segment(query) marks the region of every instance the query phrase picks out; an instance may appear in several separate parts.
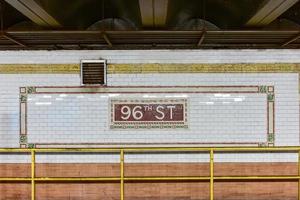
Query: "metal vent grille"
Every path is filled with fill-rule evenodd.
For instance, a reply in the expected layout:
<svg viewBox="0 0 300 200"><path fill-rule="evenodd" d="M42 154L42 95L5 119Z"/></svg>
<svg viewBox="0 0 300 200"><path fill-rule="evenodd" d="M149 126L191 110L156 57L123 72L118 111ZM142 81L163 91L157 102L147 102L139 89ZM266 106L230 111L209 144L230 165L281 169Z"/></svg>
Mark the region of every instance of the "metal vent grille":
<svg viewBox="0 0 300 200"><path fill-rule="evenodd" d="M106 83L106 64L105 60L82 60L81 63L81 84L84 85L105 85Z"/></svg>

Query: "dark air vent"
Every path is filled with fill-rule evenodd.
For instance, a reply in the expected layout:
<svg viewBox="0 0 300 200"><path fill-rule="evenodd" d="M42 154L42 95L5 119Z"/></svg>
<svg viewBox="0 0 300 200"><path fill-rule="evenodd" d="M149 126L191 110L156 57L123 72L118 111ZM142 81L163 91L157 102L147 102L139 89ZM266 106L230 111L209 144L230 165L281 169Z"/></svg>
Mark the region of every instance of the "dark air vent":
<svg viewBox="0 0 300 200"><path fill-rule="evenodd" d="M81 63L81 81L82 85L96 85L94 84L101 85L105 85L106 83L106 61L104 60L82 60Z"/></svg>

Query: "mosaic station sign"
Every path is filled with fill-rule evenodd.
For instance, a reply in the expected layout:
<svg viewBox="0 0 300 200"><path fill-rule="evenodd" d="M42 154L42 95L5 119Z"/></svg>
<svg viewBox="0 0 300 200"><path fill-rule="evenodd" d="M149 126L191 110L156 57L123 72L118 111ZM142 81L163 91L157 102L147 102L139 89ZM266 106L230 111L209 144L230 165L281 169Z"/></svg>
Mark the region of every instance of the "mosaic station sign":
<svg viewBox="0 0 300 200"><path fill-rule="evenodd" d="M187 121L187 99L144 99L140 100L112 99L111 102L111 121L110 129L119 128L188 128Z"/></svg>

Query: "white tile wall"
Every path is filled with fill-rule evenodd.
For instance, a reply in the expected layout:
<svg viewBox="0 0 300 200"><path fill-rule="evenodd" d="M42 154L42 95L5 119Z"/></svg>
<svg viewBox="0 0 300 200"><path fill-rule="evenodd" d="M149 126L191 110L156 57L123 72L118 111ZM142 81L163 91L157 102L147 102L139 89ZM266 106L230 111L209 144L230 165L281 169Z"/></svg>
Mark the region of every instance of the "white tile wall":
<svg viewBox="0 0 300 200"><path fill-rule="evenodd" d="M252 73L248 74L236 73L221 74L215 73L213 74L109 74L108 76L109 84L114 86L121 85L163 85L167 86L174 85L275 85L275 113L276 145L299 145L299 117L298 84L298 74L294 73L264 73L256 74Z"/></svg>
<svg viewBox="0 0 300 200"><path fill-rule="evenodd" d="M19 87L23 86L42 85L63 85L61 84L70 85L78 85L79 81L79 75L69 75L47 74L32 75L26 74L0 74L0 143L1 147L19 147L19 137L17 133L19 132Z"/></svg>
<svg viewBox="0 0 300 200"><path fill-rule="evenodd" d="M51 64L58 63L56 64L69 63L80 63L80 59L106 59L108 63L300 63L300 49L294 49L291 50L287 49L267 49L265 50L128 50L84 50L78 51L74 50L46 51L0 51L0 64L35 64L40 63Z"/></svg>
<svg viewBox="0 0 300 200"><path fill-rule="evenodd" d="M218 143L222 142L227 143L263 143L267 141L267 102L266 94L205 94L185 94L188 99L189 107L188 117L189 129L167 129L163 130L157 129L139 129L113 130L109 128L110 113L109 104L111 97L107 94L32 94L28 96L27 113L27 131L29 143L126 143ZM142 99L144 95L140 94L121 94L117 98L124 99L129 98L138 99ZM158 98L173 98L184 94L150 94Z"/></svg>
<svg viewBox="0 0 300 200"><path fill-rule="evenodd" d="M298 74L289 73L283 74L267 74L263 73L257 74L251 74L112 74L108 75L108 84L116 86L119 85L274 85L276 97L276 113L275 117L276 131L276 145L299 145L299 118L298 83ZM19 87L23 86L46 85L79 85L79 75L59 75L47 74L49 75L37 74L30 75L24 74L17 75L9 74L0 74L0 147L18 147L19 137L19 101L18 97L19 91ZM144 162L148 161L165 162L165 161L174 162L184 161L194 162L208 159L207 155L181 154L166 154L133 155L135 154L126 156L127 161L132 162ZM77 157L69 154L60 156L53 154L51 155L40 155L36 158L38 162L118 162L118 156L109 157L106 155L100 156L95 154L91 155L82 155ZM251 162L266 161L297 161L297 154L250 154L245 157L244 155L232 154L221 154L216 156L216 161L240 161L239 159L246 159ZM10 156L6 154L0 154L0 162L29 162L29 156L25 157L18 155ZM80 135L83 139L86 135Z"/></svg>
<svg viewBox="0 0 300 200"><path fill-rule="evenodd" d="M142 50L134 50L128 51L124 50L108 51L105 50L101 51L0 51L0 64L34 64L43 63L47 64L54 63L78 63L82 59L107 59L109 63L300 63L300 50L152 50L148 51ZM299 145L298 127L299 121L298 117L299 113L298 104L298 76L294 74L228 74L224 75L214 74L197 74L183 75L179 74L169 75L156 74L134 75L119 75L109 75L109 84L114 85L141 85L158 84L173 85L174 83L178 85L209 85L229 83L234 84L246 83L257 84L275 85L276 91L276 145ZM8 75L2 74L0 78L0 147L18 147L18 87L29 85L77 85L80 78L76 75ZM297 154L267 154L250 154L246 157L235 154L216 155L216 161L237 161L241 159L254 162L259 161L297 161ZM109 158L104 156L93 155L76 157L69 155L58 156L54 155L45 155L36 157L38 162L95 162L99 161L106 162L116 162L118 157ZM208 156L182 155L163 155L152 154L148 155L131 155L125 158L131 162L145 162L151 159L158 161L168 161L172 162L183 161L198 161L202 159L207 160ZM6 154L0 156L0 162L28 162L30 158L18 155L11 156Z"/></svg>

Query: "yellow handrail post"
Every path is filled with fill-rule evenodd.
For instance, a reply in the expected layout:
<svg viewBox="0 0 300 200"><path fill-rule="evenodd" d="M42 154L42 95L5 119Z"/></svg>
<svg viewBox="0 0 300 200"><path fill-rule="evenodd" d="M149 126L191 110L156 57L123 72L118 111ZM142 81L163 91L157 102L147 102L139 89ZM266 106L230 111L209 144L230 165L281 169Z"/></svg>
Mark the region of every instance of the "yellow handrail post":
<svg viewBox="0 0 300 200"><path fill-rule="evenodd" d="M35 152L33 149L31 152L31 200L35 200Z"/></svg>
<svg viewBox="0 0 300 200"><path fill-rule="evenodd" d="M210 149L210 200L213 200L214 198L214 153L213 149Z"/></svg>
<svg viewBox="0 0 300 200"><path fill-rule="evenodd" d="M124 151L125 150L121 149L120 154L120 170L121 178L120 176L121 183L120 194L121 200L124 200Z"/></svg>
<svg viewBox="0 0 300 200"><path fill-rule="evenodd" d="M300 176L300 151L298 151L298 176ZM300 200L300 177L298 180L298 200Z"/></svg>

